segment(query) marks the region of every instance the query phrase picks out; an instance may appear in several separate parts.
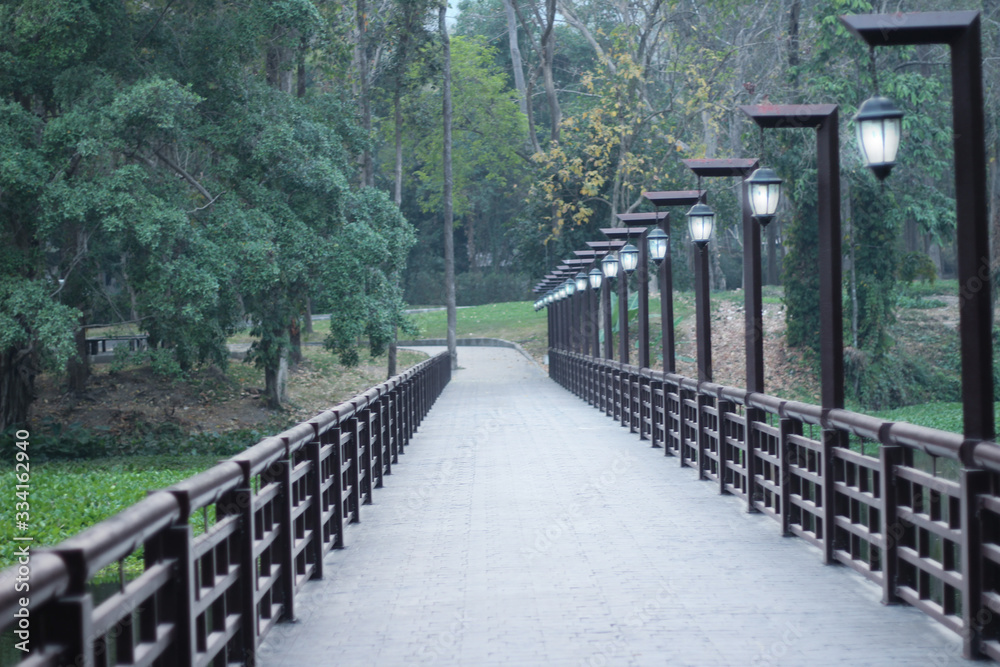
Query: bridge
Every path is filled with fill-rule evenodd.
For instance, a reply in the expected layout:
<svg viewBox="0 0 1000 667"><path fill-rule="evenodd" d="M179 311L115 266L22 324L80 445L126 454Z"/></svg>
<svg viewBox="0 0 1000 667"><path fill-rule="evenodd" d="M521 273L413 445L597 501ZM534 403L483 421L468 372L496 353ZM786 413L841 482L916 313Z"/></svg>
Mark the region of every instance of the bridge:
<svg viewBox="0 0 1000 667"><path fill-rule="evenodd" d="M8 632L27 614L28 665L404 664L643 665L962 664L962 655L1000 659L996 631L1000 502L995 491L1000 467L993 442L964 447L959 436L779 399L552 348L548 376L516 349L478 347L459 350L460 369L452 375L447 353L437 354L408 372L167 490L58 546L30 555L30 605L13 593L17 568L3 572L0 615ZM98 570L144 547L145 573L96 606L86 583ZM872 450L828 447L822 433L840 429L882 441ZM967 458L957 474L921 469L926 452L939 461Z"/></svg>

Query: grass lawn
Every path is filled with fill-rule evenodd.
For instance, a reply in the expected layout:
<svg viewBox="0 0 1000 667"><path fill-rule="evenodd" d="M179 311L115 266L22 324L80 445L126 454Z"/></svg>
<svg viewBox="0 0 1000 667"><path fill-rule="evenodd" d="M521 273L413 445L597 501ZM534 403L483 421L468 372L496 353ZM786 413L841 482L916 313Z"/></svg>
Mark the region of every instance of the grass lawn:
<svg viewBox="0 0 1000 667"><path fill-rule="evenodd" d="M532 355L539 358L546 353L547 339L547 318L545 310L534 311L532 301L491 304L457 309L456 335L461 338L476 337L486 337L499 338L520 344ZM447 314L445 310L417 313L410 315L419 332L418 338L445 338L447 334Z"/></svg>

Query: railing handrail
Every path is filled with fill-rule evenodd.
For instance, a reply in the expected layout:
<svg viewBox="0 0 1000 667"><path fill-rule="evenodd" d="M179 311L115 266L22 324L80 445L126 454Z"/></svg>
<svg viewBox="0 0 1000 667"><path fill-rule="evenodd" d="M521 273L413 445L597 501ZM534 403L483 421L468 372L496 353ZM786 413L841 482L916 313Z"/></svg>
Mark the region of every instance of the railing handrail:
<svg viewBox="0 0 1000 667"><path fill-rule="evenodd" d="M626 364L612 360L555 349L553 352L611 368L674 384L700 394L762 410L783 418L791 418L820 427L848 431L858 436L923 452L929 455L971 464L992 472L1000 473L1000 445L994 441L968 441L960 434L906 422L882 419L846 409L825 410L817 405L706 381L701 381L678 374Z"/></svg>

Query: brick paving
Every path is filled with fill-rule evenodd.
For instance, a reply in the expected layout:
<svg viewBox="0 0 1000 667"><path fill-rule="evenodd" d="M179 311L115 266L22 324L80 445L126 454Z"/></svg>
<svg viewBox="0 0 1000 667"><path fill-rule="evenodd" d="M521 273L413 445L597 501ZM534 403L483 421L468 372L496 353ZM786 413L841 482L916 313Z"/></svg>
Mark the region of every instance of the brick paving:
<svg viewBox="0 0 1000 667"><path fill-rule="evenodd" d="M776 521L744 511L742 503L705 482L548 379L515 349L460 348L460 369L420 428L406 454L347 535L347 547L328 556L325 580L313 582L297 601L298 622L276 626L261 649L258 663L268 667L370 665L762 665L961 665L960 639L908 606L881 606L879 589L845 567L822 565L819 551L794 538L781 538Z"/></svg>

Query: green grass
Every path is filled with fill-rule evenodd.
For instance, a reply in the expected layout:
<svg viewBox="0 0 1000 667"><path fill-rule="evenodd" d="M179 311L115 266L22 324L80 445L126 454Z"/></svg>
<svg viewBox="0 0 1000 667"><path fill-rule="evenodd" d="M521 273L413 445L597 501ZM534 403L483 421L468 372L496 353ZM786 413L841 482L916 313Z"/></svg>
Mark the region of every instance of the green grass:
<svg viewBox="0 0 1000 667"><path fill-rule="evenodd" d="M123 510L147 496L148 491L164 488L213 466L219 459L215 456L133 456L75 462L52 462L31 466L28 532L15 531L13 521L0 523L0 540L11 545L16 534L33 536L33 548L54 545ZM131 578L142 571L141 557L134 553L126 561L126 574ZM97 583L117 580L117 567L110 567L93 579ZM10 551L6 549L0 557L0 569L13 564ZM2 475L5 488L13 489L16 482L12 471Z"/></svg>
<svg viewBox="0 0 1000 667"><path fill-rule="evenodd" d="M927 427L955 433L962 433L963 425L962 404L958 402L932 402L888 410L868 412L867 414L886 420L906 422ZM1000 402L994 404L994 410L998 423L1000 423Z"/></svg>
<svg viewBox="0 0 1000 667"><path fill-rule="evenodd" d="M518 343L535 356L544 356L547 340L547 317L544 310L534 312L532 301L491 304L457 309L456 336L461 337L486 337L499 338ZM417 313L410 316L418 329L420 338L445 338L447 334L447 312L443 310L431 312Z"/></svg>

